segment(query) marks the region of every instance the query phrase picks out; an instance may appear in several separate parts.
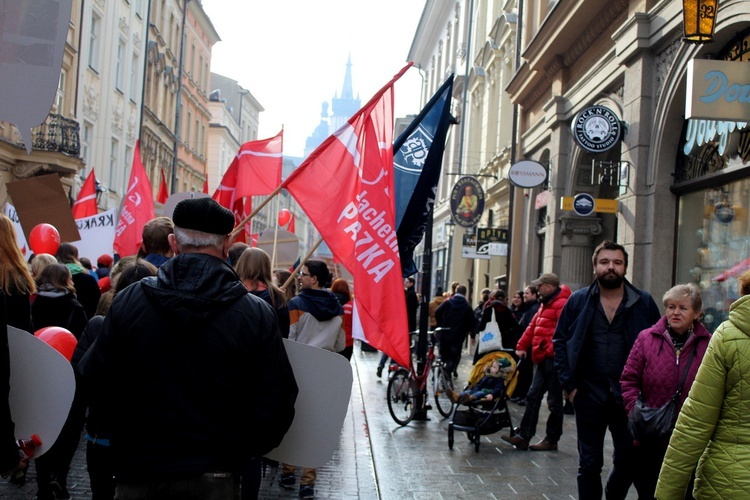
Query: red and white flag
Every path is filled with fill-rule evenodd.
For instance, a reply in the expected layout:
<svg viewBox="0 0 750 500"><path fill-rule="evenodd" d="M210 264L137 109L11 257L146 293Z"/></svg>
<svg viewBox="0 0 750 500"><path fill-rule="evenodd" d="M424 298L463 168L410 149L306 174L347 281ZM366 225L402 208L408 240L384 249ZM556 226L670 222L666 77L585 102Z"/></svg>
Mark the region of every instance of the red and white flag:
<svg viewBox="0 0 750 500"><path fill-rule="evenodd" d="M246 197L258 195L267 195L273 192L281 183L283 140L283 130L272 138L248 142L242 145L223 177L220 184L212 197L226 208L233 209L236 200Z"/></svg>
<svg viewBox="0 0 750 500"><path fill-rule="evenodd" d="M93 167L90 173L84 183L72 207L73 218L78 219L99 214L96 199L96 181Z"/></svg>
<svg viewBox="0 0 750 500"><path fill-rule="evenodd" d="M370 345L386 353L402 366L411 366L407 317L396 234L393 179L393 85L410 67L411 63L405 67L342 127L319 146L289 177L283 185L298 202L335 256L353 276L357 292L354 317L355 337L358 331Z"/></svg>
<svg viewBox="0 0 750 500"><path fill-rule="evenodd" d="M159 189L157 196L156 201L161 204L165 204L169 196L167 186L165 174L163 168L161 171L161 177Z"/></svg>
<svg viewBox="0 0 750 500"><path fill-rule="evenodd" d="M139 141L136 141L131 172L128 184L128 188L123 199L115 234L114 247L115 252L121 257L133 255L137 253L142 241L142 230L144 225L154 217L154 205L152 189L141 160Z"/></svg>

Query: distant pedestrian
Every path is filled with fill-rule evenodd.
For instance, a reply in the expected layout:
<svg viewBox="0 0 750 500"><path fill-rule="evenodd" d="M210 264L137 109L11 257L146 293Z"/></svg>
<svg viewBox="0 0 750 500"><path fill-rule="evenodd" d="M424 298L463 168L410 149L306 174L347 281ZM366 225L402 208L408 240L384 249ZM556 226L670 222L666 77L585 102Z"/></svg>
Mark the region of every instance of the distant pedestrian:
<svg viewBox="0 0 750 500"><path fill-rule="evenodd" d="M563 431L563 400L562 389L555 370L552 337L564 306L571 294L570 289L565 285L561 285L558 276L553 273L546 273L530 283L537 288L541 299L541 305L531 322L516 345L516 355L522 359L521 363L528 363L527 352L531 348L531 360L535 367L534 376L526 397L526 408L517 434L502 436L502 439L514 445L517 449L537 451L556 451ZM529 446L530 439L535 435L542 399L545 392L550 413L547 420L545 437L536 444Z"/></svg>
<svg viewBox="0 0 750 500"><path fill-rule="evenodd" d="M286 296L282 290L274 284L271 271L271 259L263 249L247 247L239 257L235 269L241 281L250 292L267 302L276 312L280 333L283 338L288 338L290 326L289 311Z"/></svg>
<svg viewBox="0 0 750 500"><path fill-rule="evenodd" d="M447 331L441 332L439 339L441 357L444 363L444 368L447 375L456 374L459 363L464 342L469 335L473 332L477 322L472 309L466 298L467 289L466 285L458 285L454 294L450 299L445 301L436 309L435 315L439 327L447 328Z"/></svg>
<svg viewBox="0 0 750 500"><path fill-rule="evenodd" d="M536 287L532 285L528 285L524 289L523 293L524 299L520 309L520 319L518 319L521 333L525 331L541 305ZM526 396L531 385L533 377L533 364L527 362L521 364L517 367L518 373L517 382L511 401L521 406L525 406ZM531 348L527 349L527 359L531 359Z"/></svg>
<svg viewBox="0 0 750 500"><path fill-rule="evenodd" d="M353 353L353 333L352 329L353 311L353 297L350 291L349 286L346 280L342 278L337 278L332 282L331 291L336 297L339 302L342 306L344 313L343 327L346 337L345 349L339 353L350 361Z"/></svg>
<svg viewBox="0 0 750 500"><path fill-rule="evenodd" d="M428 305L429 319L429 323L430 329L435 329L437 326L437 321L435 317L435 310L447 299L444 296L443 287L437 287L435 297L430 301Z"/></svg>
<svg viewBox="0 0 750 500"><path fill-rule="evenodd" d="M639 333L657 322L661 315L650 294L633 286L625 279L628 263L628 255L624 247L611 241L604 241L594 249L592 261L595 280L591 285L573 293L564 308L554 335L555 365L561 383L575 408L579 454L578 491L580 500L597 499L602 497L601 471L603 464L603 450L605 434L609 427L614 447L613 465L605 490L607 498L624 499L632 482L631 458L632 439L627 428L627 417L621 396L620 377L629 353Z"/></svg>
<svg viewBox="0 0 750 500"><path fill-rule="evenodd" d="M70 243L62 243L59 247L55 255L59 263L64 264L70 271L77 299L83 307L87 317L88 318L95 316L97 306L101 295L97 279L88 272L81 264L79 259L78 248L74 245Z"/></svg>
<svg viewBox="0 0 750 500"><path fill-rule="evenodd" d="M345 346L345 333L343 329L344 310L334 295L324 288L330 285L332 276L325 262L318 260L308 260L298 273L299 292L289 303L291 325L289 338L298 342L317 347L336 353L341 352ZM314 489L317 476L316 468L303 467L300 481L299 496L304 499L314 499ZM291 464L282 464L282 472L279 478L280 486L289 489L294 487L296 466Z"/></svg>
<svg viewBox="0 0 750 500"><path fill-rule="evenodd" d="M175 254L170 245L169 236L174 233L174 223L169 217L156 217L145 224L142 230L142 246L141 251L145 260L158 268L170 259Z"/></svg>
<svg viewBox="0 0 750 500"><path fill-rule="evenodd" d="M415 290L415 280L411 277L404 278L404 290L406 303L408 332L404 332L407 335L417 331L417 313L420 301ZM381 377L385 365L389 358L388 354L382 353L376 372L377 378Z"/></svg>

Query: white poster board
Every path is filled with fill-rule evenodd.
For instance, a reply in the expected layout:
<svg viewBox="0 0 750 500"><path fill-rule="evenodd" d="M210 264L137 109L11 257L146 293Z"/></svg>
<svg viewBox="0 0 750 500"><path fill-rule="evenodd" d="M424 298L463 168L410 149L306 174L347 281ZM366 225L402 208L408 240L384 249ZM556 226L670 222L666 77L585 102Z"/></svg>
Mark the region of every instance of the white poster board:
<svg viewBox="0 0 750 500"><path fill-rule="evenodd" d="M339 443L340 434L347 411L351 394L353 379L351 363L342 355L286 339L284 345L294 372L299 391L295 406L295 415L292 425L279 446L265 456L280 462L311 468L321 467L330 461Z"/></svg>

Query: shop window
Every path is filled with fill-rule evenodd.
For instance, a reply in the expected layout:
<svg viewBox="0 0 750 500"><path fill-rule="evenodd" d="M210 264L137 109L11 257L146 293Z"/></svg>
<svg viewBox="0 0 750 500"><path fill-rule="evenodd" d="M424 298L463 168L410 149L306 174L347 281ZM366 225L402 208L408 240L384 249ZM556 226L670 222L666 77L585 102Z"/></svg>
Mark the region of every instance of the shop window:
<svg viewBox="0 0 750 500"><path fill-rule="evenodd" d="M748 221L748 201L750 197L750 179L746 178L723 185L693 192L679 197L678 238L676 253L676 283L694 283L700 287L703 301L704 324L711 332L728 317L729 305L739 297L737 277L743 272L750 269L750 225Z"/></svg>

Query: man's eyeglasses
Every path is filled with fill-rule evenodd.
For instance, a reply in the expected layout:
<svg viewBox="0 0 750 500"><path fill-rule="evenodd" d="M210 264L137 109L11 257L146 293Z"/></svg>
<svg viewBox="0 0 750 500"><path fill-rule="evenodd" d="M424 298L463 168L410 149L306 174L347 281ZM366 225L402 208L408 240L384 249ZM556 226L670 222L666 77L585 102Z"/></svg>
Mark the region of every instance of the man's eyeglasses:
<svg viewBox="0 0 750 500"><path fill-rule="evenodd" d="M302 272L299 272L297 273L298 277L309 276L311 276L311 274Z"/></svg>

